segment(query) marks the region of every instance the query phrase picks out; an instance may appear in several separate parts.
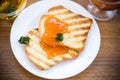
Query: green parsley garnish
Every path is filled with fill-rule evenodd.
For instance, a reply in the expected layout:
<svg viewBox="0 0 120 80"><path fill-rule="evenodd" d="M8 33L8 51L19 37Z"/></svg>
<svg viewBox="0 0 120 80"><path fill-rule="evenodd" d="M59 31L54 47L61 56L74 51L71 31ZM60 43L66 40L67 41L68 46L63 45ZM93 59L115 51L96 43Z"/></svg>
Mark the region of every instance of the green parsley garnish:
<svg viewBox="0 0 120 80"><path fill-rule="evenodd" d="M63 34L59 33L58 33L56 37L56 41L61 42L63 41Z"/></svg>
<svg viewBox="0 0 120 80"><path fill-rule="evenodd" d="M29 43L29 39L31 38L27 37L24 37L22 35L18 41L20 44L28 44Z"/></svg>

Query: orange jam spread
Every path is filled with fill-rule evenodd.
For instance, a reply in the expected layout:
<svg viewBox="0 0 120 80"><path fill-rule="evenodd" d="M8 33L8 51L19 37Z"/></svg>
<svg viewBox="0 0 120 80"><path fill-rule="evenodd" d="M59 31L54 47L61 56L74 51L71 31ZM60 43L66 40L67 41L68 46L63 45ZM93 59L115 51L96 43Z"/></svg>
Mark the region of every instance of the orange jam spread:
<svg viewBox="0 0 120 80"><path fill-rule="evenodd" d="M62 34L67 32L68 28L68 24L65 23L61 21L53 16L49 16L48 18L47 16L46 22L45 20L44 27L45 31L42 37L41 36L41 40L40 44L42 48L47 54L48 59L51 59L52 57L56 57L55 56L64 54L68 52L68 48L63 44L60 42L56 41L56 37L58 33L61 33Z"/></svg>

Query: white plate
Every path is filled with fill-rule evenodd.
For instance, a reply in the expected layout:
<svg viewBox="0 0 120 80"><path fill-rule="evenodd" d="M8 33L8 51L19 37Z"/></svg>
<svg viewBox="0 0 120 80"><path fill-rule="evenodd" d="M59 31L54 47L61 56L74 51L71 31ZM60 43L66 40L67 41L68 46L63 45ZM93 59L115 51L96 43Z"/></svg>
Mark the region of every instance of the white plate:
<svg viewBox="0 0 120 80"><path fill-rule="evenodd" d="M20 64L27 70L33 74L40 77L51 79L61 79L71 77L82 72L84 70L92 63L96 56L98 52L100 45L100 34L99 29L95 20L94 19L87 10L86 11L83 7L76 3L69 0L43 0L45 1L40 1L36 3L35 3L24 10L21 13L16 19L14 23L13 24L11 31L10 39L13 52L14 55ZM48 70L42 71L35 67L28 59L25 53L24 49L24 45L19 44L18 41L21 36L26 36L26 35L29 31L30 30L36 27L38 27L38 25L41 15L47 13L48 9L59 4L60 4L76 13L81 14L87 17L89 17L93 19L93 24L88 35L85 46L85 49L82 51L77 59L65 61L60 63Z"/></svg>

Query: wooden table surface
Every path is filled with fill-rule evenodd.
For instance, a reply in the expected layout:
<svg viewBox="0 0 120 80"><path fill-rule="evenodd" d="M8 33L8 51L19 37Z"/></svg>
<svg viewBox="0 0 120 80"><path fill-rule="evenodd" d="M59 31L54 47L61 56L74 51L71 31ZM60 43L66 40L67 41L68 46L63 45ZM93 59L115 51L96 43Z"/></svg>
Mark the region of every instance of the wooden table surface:
<svg viewBox="0 0 120 80"><path fill-rule="evenodd" d="M90 66L85 70L81 73L75 76L64 80L120 80L120 11L118 11L117 15L111 20L105 22L97 21L97 22L99 26L101 37L101 46L98 54L96 58ZM11 49L10 42L10 32L12 24L12 22L10 23L2 21L0 21L0 80L47 80L33 75L26 70L19 64L15 58ZM86 8L88 1L86 0L72 0L80 4L84 7ZM28 6L35 2L40 1L38 0L28 0L27 5Z"/></svg>

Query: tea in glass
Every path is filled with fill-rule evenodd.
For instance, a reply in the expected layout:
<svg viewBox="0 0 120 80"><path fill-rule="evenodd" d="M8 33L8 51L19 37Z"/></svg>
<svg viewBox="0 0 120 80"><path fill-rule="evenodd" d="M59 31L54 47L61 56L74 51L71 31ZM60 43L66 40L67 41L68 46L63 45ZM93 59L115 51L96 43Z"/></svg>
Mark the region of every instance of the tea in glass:
<svg viewBox="0 0 120 80"><path fill-rule="evenodd" d="M13 19L23 10L26 5L27 0L0 0L0 19L6 20Z"/></svg>
<svg viewBox="0 0 120 80"><path fill-rule="evenodd" d="M117 9L120 9L120 0L89 0L90 2L89 6L88 4L88 9L91 14L98 20L104 21L108 20L112 18L116 15Z"/></svg>

